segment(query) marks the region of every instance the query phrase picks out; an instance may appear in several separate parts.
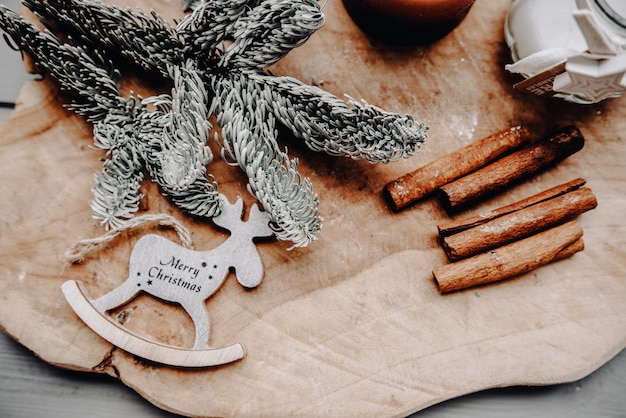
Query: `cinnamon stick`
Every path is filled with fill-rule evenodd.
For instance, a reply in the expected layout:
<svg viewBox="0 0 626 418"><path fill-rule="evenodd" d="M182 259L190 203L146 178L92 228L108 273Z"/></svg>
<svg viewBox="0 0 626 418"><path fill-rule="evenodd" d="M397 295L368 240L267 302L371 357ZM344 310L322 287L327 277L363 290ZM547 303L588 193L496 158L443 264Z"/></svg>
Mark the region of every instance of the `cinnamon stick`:
<svg viewBox="0 0 626 418"><path fill-rule="evenodd" d="M585 187L496 218L486 223L443 238L441 243L450 261L456 261L528 236L574 218L576 216L597 206L597 200L590 188Z"/></svg>
<svg viewBox="0 0 626 418"><path fill-rule="evenodd" d="M546 190L529 197L476 216L453 221L438 226L438 232L441 237L445 237L488 222L496 218L507 214L544 201L564 194L582 187L587 181L582 178L578 178L571 181Z"/></svg>
<svg viewBox="0 0 626 418"><path fill-rule="evenodd" d="M562 160L583 148L584 138L581 132L574 126L567 126L555 134L512 153L478 170L459 179L444 185L440 188L442 200L445 206L452 210L463 208L486 196L500 191L515 182L528 177Z"/></svg>
<svg viewBox="0 0 626 418"><path fill-rule="evenodd" d="M582 240L583 231L578 222L574 220L561 225L487 252L453 263L447 264L433 270L434 278L440 292L445 293L494 282L510 278L528 272L552 262L570 256L584 248L584 244Z"/></svg>
<svg viewBox="0 0 626 418"><path fill-rule="evenodd" d="M491 135L432 162L387 184L383 190L383 194L392 210L397 211L422 198L446 184L472 172L482 167L514 149L528 142L530 135L527 129L520 126L516 126Z"/></svg>

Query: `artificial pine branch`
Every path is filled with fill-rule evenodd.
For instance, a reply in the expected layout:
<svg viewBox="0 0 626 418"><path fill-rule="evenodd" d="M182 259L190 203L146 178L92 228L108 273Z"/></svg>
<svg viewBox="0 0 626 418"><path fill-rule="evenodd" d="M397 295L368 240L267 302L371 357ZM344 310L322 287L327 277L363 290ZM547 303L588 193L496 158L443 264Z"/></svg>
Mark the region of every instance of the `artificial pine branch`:
<svg viewBox="0 0 626 418"><path fill-rule="evenodd" d="M384 111L366 103L350 100L349 105L335 96L314 86L306 85L292 77L272 77L258 72L250 75L250 79L263 94L264 103L271 107L276 117L298 137L304 139L308 147L315 151L322 151L334 156L343 156L358 160L366 160L372 163L388 163L413 155L425 138L427 127L421 122L417 122L409 115L404 116Z"/></svg>
<svg viewBox="0 0 626 418"><path fill-rule="evenodd" d="M172 27L154 11L149 16L140 11L135 11L109 6L97 0L24 0L23 4L35 14L45 25L53 21L62 27L65 33L87 45L94 45L123 56L133 63L148 71L160 71L164 77L168 77L168 65L181 65L184 61L183 44Z"/></svg>
<svg viewBox="0 0 626 418"><path fill-rule="evenodd" d="M118 82L111 75L120 76L95 49L88 54L80 47L62 43L48 31L41 31L25 19L0 5L0 25L21 49L32 55L37 66L57 80L61 91L73 99L68 106L94 124L94 142L96 146L107 151L102 173L95 178L94 197L91 207L95 218L100 220L108 228L117 228L137 211L140 197L139 184L142 178L141 169L145 167L153 180L170 196L173 202L191 214L209 217L215 216L221 210L216 181L206 176L206 165L213 159L206 143L210 127L207 108L208 94L193 62L188 62L182 71L178 66L168 74L174 81L175 100L166 95L143 101L133 96L127 99L119 97ZM155 107L155 111L146 111L147 104Z"/></svg>
<svg viewBox="0 0 626 418"><path fill-rule="evenodd" d="M108 122L104 121L96 123L94 127L94 144L99 148L107 151L107 157L104 162L102 172L95 175L95 184L91 206L94 216L101 221L108 229L121 227L124 222L132 218L139 208L141 197L140 188L143 177L141 157L139 153L140 148L135 137L124 129L125 125L115 124Z"/></svg>
<svg viewBox="0 0 626 418"><path fill-rule="evenodd" d="M321 227L321 219L318 215L319 202L309 179L304 179L297 173L298 161L289 159L286 152L280 151L276 140L275 118L267 104L261 98L262 91L258 90L248 77L240 73L233 73L228 77L217 78L212 86L216 94L214 106L218 124L222 127L223 151L222 156L238 165L248 176L248 189L257 199L271 216L275 234L280 240L292 241L296 246L314 240Z"/></svg>
<svg viewBox="0 0 626 418"><path fill-rule="evenodd" d="M93 49L88 53L79 47L61 43L54 35L47 31L41 31L28 21L0 4L0 26L20 50L27 52L30 56L34 57L37 68L43 74L47 73L57 80L64 80L59 85L60 91L73 99L68 107L85 117L88 121L95 122L105 119L109 113L116 113L127 114L133 110L128 108L126 100L119 96L117 81L119 74L113 69L111 64L99 50Z"/></svg>
<svg viewBox="0 0 626 418"><path fill-rule="evenodd" d="M201 216L213 216L220 211L216 180L206 174L205 166L212 160L206 144L209 127L208 118L214 112L222 131L222 156L240 167L249 177L248 188L269 214L277 237L302 247L315 239L321 227L317 198L308 179L303 179L297 172L298 163L278 148L275 122L280 121L313 150L373 162L388 162L412 155L425 138L427 129L423 123L350 99L347 103L328 93L288 77L271 77L262 70L275 63L292 49L301 45L324 23L322 9L316 0L225 0L187 1L184 5L195 8L173 28L155 13L147 15L106 5L94 0L26 0L26 5L43 19L52 20L70 35L70 41L84 44L83 48L61 43L48 32L41 32L0 8L0 27L45 70L58 80L62 89L72 97L71 107L94 123L95 143L108 151L102 174L97 177L93 206L94 212L105 224L114 227L130 217L138 206L141 167L145 166L153 178L180 208ZM121 54L144 69L157 72L175 81L171 97L161 95L146 100L122 99L117 91L118 75L109 63Z"/></svg>
<svg viewBox="0 0 626 418"><path fill-rule="evenodd" d="M228 68L259 69L266 68L274 64L293 49L305 43L314 32L321 28L324 22L324 18L317 0L274 0L260 2L237 20L227 34L232 40L232 44L227 48L219 61L219 66Z"/></svg>
<svg viewBox="0 0 626 418"><path fill-rule="evenodd" d="M246 0L222 0L204 1L198 0L185 7L194 8L193 12L181 20L176 26L176 30L182 40L183 49L188 56L202 56L216 58L224 48L224 42L228 40L229 35L237 21L249 10L256 1Z"/></svg>
<svg viewBox="0 0 626 418"><path fill-rule="evenodd" d="M207 143L211 125L208 120L210 115L208 107L208 92L194 61L189 60L182 66L171 66L169 73L174 82L171 96L163 95L144 100L144 105L153 105L155 110L142 113L141 118L141 129L138 134L141 141L147 168L152 177L162 188L175 204L189 213L199 216L213 217L222 210L216 183L212 176L207 179L206 166L214 159Z"/></svg>

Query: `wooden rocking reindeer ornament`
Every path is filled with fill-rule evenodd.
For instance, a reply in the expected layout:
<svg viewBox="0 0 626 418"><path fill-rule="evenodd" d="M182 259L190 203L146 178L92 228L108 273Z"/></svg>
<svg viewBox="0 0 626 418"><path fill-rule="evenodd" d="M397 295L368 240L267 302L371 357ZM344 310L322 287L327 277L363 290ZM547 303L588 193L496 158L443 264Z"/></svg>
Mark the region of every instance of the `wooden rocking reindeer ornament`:
<svg viewBox="0 0 626 418"><path fill-rule="evenodd" d="M217 224L231 228L232 236L224 245L209 253L188 252L153 235L138 241L131 257L129 279L116 290L93 301L88 300L76 281L64 282L63 290L73 309L93 330L117 346L147 359L178 366L207 366L235 361L245 355L240 344L213 350L206 348L210 325L202 302L215 292L233 265L240 284L251 288L259 284L263 271L251 238L273 235L280 241L292 241L294 247L304 247L317 239L323 221L318 212L319 200L310 180L298 173L298 160L289 156L278 143L279 124L312 151L377 163L387 163L414 155L426 138L427 126L408 115L394 114L360 101L345 101L330 93L289 76L273 76L269 69L293 49L304 44L323 24L325 2L314 0L184 0L188 13L173 26L156 13L137 12L96 1L62 0L30 0L23 2L47 27L67 32L60 38L0 5L0 28L16 47L29 55L39 72L56 80L69 108L93 125L94 146L105 152L101 171L95 176L91 212L110 231L125 227L138 210L142 195L140 186L146 174L177 207L194 216L214 219ZM102 314L130 299L141 291L181 305L190 314L197 331L193 349L185 350L162 346L127 333ZM242 169L248 178L247 188L266 212L254 208L252 219L243 225L234 222L242 207L220 201L216 180L205 170L214 158L208 143L214 120L220 129L217 138L223 160ZM140 70L171 81L171 94L160 94L143 99L133 92L122 96L122 72L117 67L117 60L123 59L123 68L134 62ZM226 213L220 213L222 202Z"/></svg>
<svg viewBox="0 0 626 418"><path fill-rule="evenodd" d="M160 363L183 367L204 367L223 364L244 358L245 348L239 343L220 348L209 348L208 344L210 329L209 317L204 302L218 290L228 276L230 268L234 268L237 279L241 285L247 288L254 288L261 283L263 275L263 265L252 238L273 236L273 232L269 225L269 216L253 204L247 221L242 220L243 201L240 197L233 205L221 194L223 200L223 211L213 219L215 224L229 230L232 235L217 248L207 251L196 251L185 248L155 234L146 235L136 242L130 257L128 278L117 288L94 300L89 300L78 282L71 280L64 283L62 288L68 302L79 317L94 331L112 344L140 357ZM167 301L180 304L191 318L195 327L195 342L192 350L169 346L144 339L120 327L107 316L107 311L126 303L136 296L141 291Z"/></svg>

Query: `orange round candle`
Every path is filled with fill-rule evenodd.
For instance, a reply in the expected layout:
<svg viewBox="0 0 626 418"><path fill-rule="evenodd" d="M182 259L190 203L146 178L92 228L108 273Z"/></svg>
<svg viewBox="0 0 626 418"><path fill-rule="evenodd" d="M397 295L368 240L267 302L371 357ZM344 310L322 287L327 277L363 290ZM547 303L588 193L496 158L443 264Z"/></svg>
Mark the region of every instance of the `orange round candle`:
<svg viewBox="0 0 626 418"><path fill-rule="evenodd" d="M457 26L466 16L475 0L343 0L344 6L351 17L360 28L369 34L377 38L388 41L411 44L433 42L445 36Z"/></svg>

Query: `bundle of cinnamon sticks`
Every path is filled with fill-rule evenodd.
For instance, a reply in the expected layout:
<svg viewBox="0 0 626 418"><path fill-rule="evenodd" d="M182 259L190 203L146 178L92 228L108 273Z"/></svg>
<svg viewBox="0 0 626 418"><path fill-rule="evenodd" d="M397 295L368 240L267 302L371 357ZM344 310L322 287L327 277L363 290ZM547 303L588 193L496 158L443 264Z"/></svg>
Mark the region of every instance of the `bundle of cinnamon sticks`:
<svg viewBox="0 0 626 418"><path fill-rule="evenodd" d="M582 229L574 217L597 206L597 201L590 188L584 186L586 180L579 178L524 199L480 215L438 226L440 241L451 263L432 270L439 291L445 293L509 278L571 255L583 249ZM509 186L527 178L579 151L584 145L583 135L575 126L568 126L541 140L532 141L529 131L524 127L516 126L491 135L386 184L383 194L392 210L398 211L437 191L445 207L450 211L462 210L488 196L503 191Z"/></svg>
<svg viewBox="0 0 626 418"><path fill-rule="evenodd" d="M562 160L583 148L584 138L581 132L574 126L568 126L547 137L537 141L532 141L529 131L524 127L516 126L489 136L430 163L387 184L382 192L391 209L398 211L438 190L444 205L451 211L458 211L488 196L499 192L516 182L523 180Z"/></svg>
<svg viewBox="0 0 626 418"><path fill-rule="evenodd" d="M597 200L589 187L583 187L585 180L579 178L479 216L472 217L438 226L440 241L451 263L444 265L433 270L435 281L440 291L444 293L502 280L527 272L551 262L570 256L584 248L582 226L575 220L576 216L597 206Z"/></svg>

